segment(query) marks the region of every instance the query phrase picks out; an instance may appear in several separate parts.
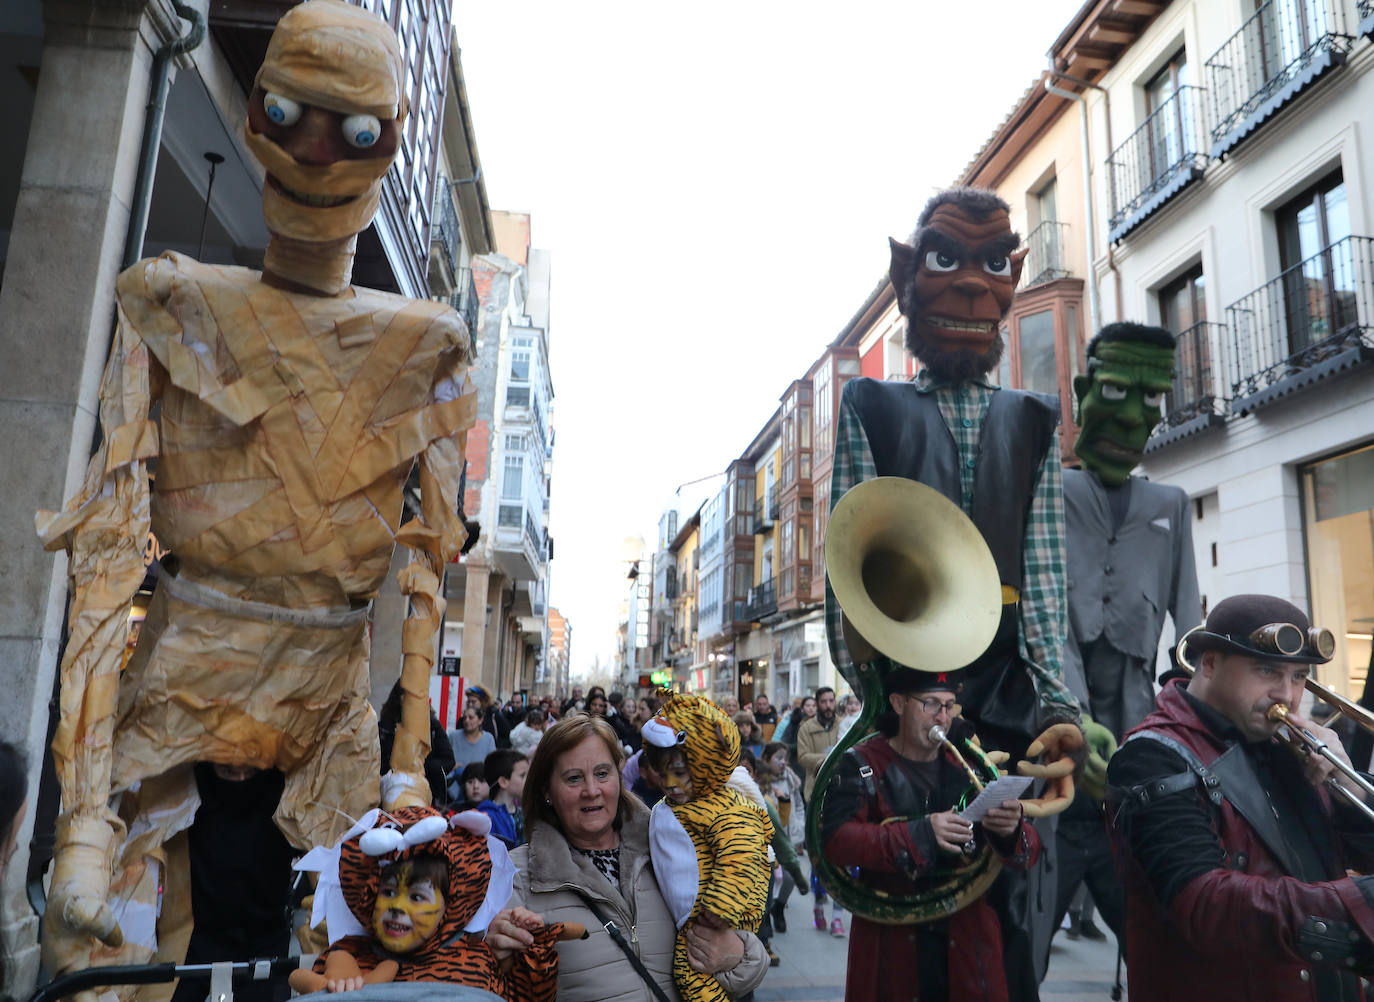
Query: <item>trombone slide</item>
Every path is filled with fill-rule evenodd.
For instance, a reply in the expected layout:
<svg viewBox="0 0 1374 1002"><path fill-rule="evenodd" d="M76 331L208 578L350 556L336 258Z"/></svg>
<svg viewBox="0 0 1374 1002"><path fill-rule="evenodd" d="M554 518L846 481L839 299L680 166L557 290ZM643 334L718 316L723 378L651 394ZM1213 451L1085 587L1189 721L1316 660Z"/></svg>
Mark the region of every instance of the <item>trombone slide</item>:
<svg viewBox="0 0 1374 1002"><path fill-rule="evenodd" d="M1357 792L1342 784L1335 776L1327 778L1326 783L1333 793L1338 794L1363 813L1369 820L1374 821L1374 808L1366 798L1374 801L1374 785L1333 751L1327 743L1305 728L1288 721L1289 708L1282 703L1273 705L1266 714L1270 720L1284 724L1289 735L1288 742L1296 748L1310 755L1317 755L1330 762L1337 772L1357 786L1364 794Z"/></svg>

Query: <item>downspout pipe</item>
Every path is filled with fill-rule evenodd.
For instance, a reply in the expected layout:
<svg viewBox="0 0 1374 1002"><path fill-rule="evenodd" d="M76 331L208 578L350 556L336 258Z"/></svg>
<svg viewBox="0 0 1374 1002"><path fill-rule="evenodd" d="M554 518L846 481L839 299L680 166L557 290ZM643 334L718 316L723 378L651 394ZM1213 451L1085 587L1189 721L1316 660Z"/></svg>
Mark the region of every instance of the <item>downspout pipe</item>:
<svg viewBox="0 0 1374 1002"><path fill-rule="evenodd" d="M1090 337L1101 329L1099 293L1095 267L1096 256L1095 243L1095 224L1088 114L1086 98L1081 94L1055 86L1052 81L1056 71L1051 67L1051 76L1045 80L1044 87L1047 92L1079 103L1081 126L1081 140L1083 167L1087 238Z"/></svg>
<svg viewBox="0 0 1374 1002"><path fill-rule="evenodd" d="M204 39L206 32L206 20L198 10L178 0L172 0L172 6L179 17L190 22L191 27L185 34L162 45L155 54L151 74L152 82L145 117L130 220L127 231L121 270L128 268L141 257L148 219L162 129L170 83L170 65L175 58L198 47Z"/></svg>

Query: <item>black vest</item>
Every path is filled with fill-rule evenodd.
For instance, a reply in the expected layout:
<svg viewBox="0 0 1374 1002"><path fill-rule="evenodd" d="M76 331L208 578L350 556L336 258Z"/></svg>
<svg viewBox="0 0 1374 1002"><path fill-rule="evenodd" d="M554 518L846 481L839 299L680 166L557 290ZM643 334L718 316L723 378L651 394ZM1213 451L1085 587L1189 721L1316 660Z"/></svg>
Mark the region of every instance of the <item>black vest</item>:
<svg viewBox="0 0 1374 1002"><path fill-rule="evenodd" d="M1059 418L1058 398L1006 388L993 393L980 434L970 515L993 554L1002 583L1019 589L1022 585L1024 532L1026 520L1041 467L1050 448ZM842 394L860 419L879 476L902 476L931 486L959 506L962 493L956 443L944 421L933 393L918 393L913 383L857 378L847 383Z"/></svg>

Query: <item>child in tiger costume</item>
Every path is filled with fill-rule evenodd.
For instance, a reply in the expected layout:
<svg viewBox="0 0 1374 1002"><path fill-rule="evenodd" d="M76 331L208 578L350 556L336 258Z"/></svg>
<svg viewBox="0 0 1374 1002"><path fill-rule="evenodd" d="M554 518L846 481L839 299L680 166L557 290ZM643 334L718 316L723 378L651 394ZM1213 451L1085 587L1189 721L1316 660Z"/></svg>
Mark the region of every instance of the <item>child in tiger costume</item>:
<svg viewBox="0 0 1374 1002"><path fill-rule="evenodd" d="M535 944L513 957L513 964L502 965L484 939L485 929L510 894L514 871L503 844L489 836L490 820L478 812L463 812L450 820L429 807L416 806L387 813L374 811L354 828L336 850L316 849L297 868L322 871L316 899L334 939L329 950L317 959L312 971L298 970L288 980L298 992L349 990L388 981L436 981L482 988L512 1002L552 1002L557 992L558 955L553 944L560 938L584 938L585 928L557 923L530 929Z"/></svg>
<svg viewBox="0 0 1374 1002"><path fill-rule="evenodd" d="M686 932L690 922L757 932L763 916L772 871L766 852L774 831L764 812L726 784L739 758L740 734L730 718L710 701L691 695L673 694L643 728L644 756L664 778L664 799L654 807L650 821L651 852L660 887L679 926L674 949L673 977L684 1002L724 1002L728 997L715 977L692 970L688 962Z"/></svg>

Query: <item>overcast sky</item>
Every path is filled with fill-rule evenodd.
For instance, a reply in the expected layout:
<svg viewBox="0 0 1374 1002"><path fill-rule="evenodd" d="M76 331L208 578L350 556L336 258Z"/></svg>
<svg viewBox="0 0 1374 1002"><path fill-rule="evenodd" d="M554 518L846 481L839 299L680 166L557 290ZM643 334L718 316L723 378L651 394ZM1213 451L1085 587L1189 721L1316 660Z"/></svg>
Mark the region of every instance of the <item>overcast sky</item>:
<svg viewBox="0 0 1374 1002"><path fill-rule="evenodd" d="M533 244L552 251L550 342L556 438L551 495L551 602L571 621L573 674L612 656L620 603L626 594L624 539L641 534L652 547L659 515L680 483L724 470L771 415L789 381L802 376L886 272L888 236L906 237L928 195L952 182L1046 64L1046 52L1082 0L807 3L498 2L456 0L454 13L477 142L491 206L531 214Z"/></svg>

